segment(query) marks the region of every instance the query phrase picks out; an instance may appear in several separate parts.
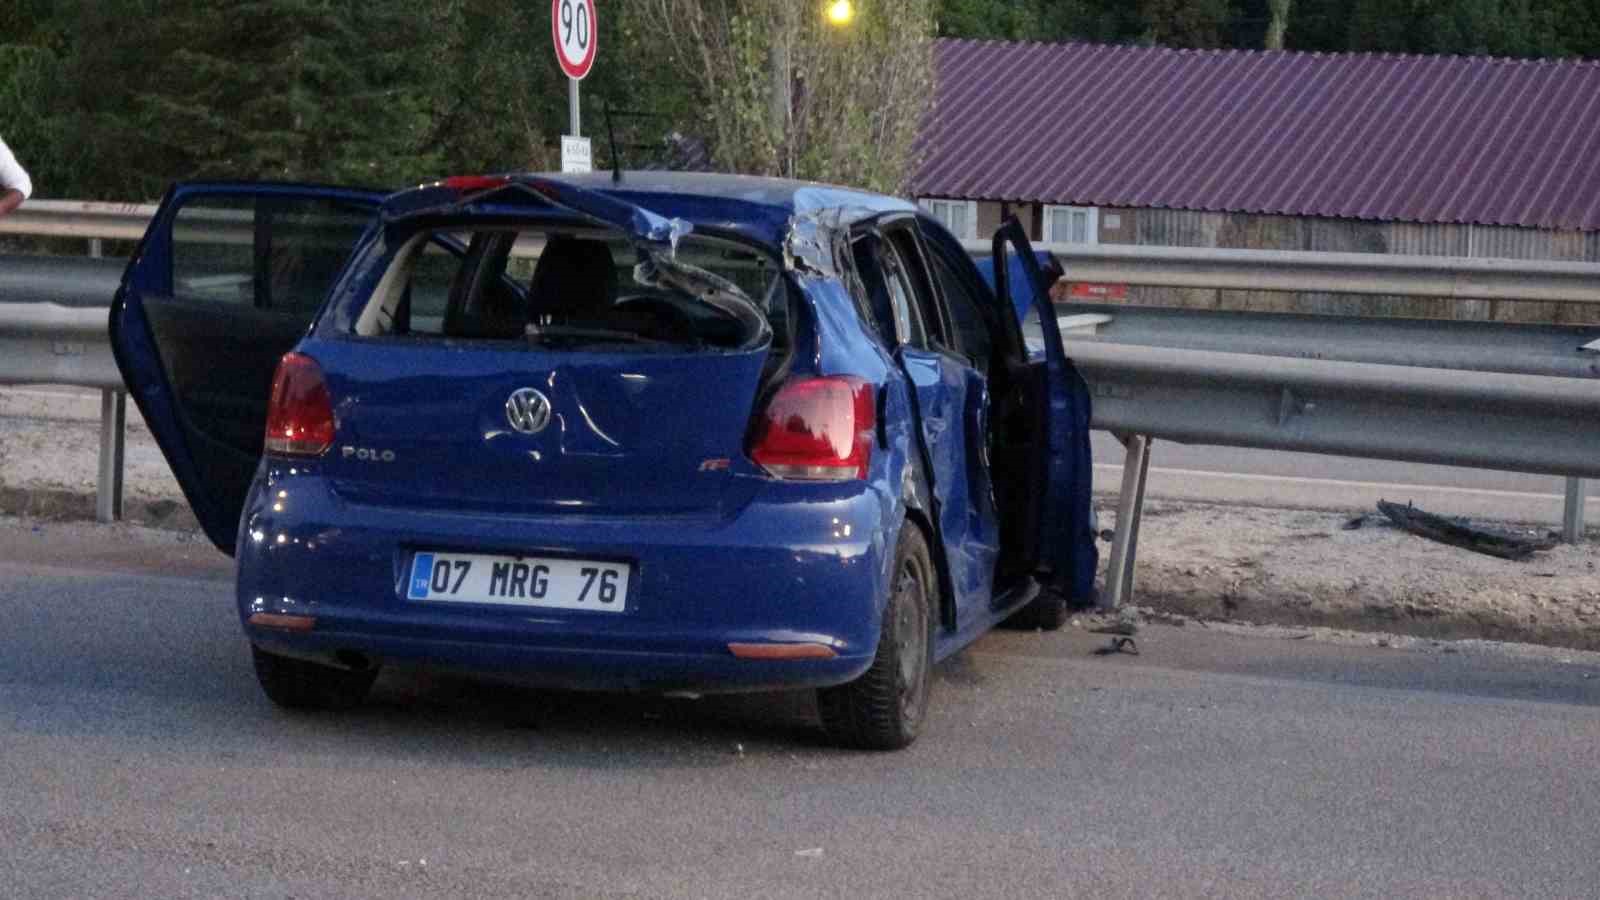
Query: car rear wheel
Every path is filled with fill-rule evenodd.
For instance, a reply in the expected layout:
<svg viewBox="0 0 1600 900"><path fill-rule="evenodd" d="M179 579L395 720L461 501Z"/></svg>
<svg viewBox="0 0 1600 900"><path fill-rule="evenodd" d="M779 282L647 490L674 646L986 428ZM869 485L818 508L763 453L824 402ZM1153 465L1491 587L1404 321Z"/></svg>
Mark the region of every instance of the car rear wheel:
<svg viewBox="0 0 1600 900"><path fill-rule="evenodd" d="M876 655L870 669L854 682L817 691L818 710L826 733L842 745L863 749L888 750L903 748L915 740L926 714L932 677L934 623L938 606L937 579L925 539L913 524L901 528L891 584Z"/></svg>
<svg viewBox="0 0 1600 900"><path fill-rule="evenodd" d="M376 679L379 669L375 666L358 669L337 668L274 654L252 645L252 657L258 682L269 699L280 707L301 710L339 710L352 708L362 702Z"/></svg>

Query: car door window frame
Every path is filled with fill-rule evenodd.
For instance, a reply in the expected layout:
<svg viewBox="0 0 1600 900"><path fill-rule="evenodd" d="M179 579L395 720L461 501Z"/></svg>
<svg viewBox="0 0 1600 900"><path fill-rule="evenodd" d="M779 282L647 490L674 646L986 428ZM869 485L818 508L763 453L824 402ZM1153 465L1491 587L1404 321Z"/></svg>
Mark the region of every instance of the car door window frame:
<svg viewBox="0 0 1600 900"><path fill-rule="evenodd" d="M894 327L898 344L924 350L929 346L928 320L918 300L916 288L903 255L888 234L879 233L875 253L875 260L887 291L894 318Z"/></svg>
<svg viewBox="0 0 1600 900"><path fill-rule="evenodd" d="M893 247L909 281L912 293L920 310L928 339L926 347L960 358L970 366L972 359L957 346L950 314L929 265L929 257L914 219L907 218L897 220L883 231L888 244Z"/></svg>
<svg viewBox="0 0 1600 900"><path fill-rule="evenodd" d="M860 294L858 306L865 313L868 322L892 351L906 346L919 348L922 344L915 341L910 328L910 311L896 301L896 292L890 286L891 278L883 263L883 255L888 243L884 235L869 223L853 231L850 236L850 255L852 262L852 278ZM908 284L903 290L910 291Z"/></svg>
<svg viewBox="0 0 1600 900"><path fill-rule="evenodd" d="M915 214L893 213L868 222L853 236L853 240L875 240L872 262L877 268L890 304L894 345L939 351L960 357L970 365L970 358L953 345L951 320L929 266ZM891 272L885 270L882 260L884 254L890 254L908 305L903 310L890 286ZM921 329L911 328L913 314Z"/></svg>
<svg viewBox="0 0 1600 900"><path fill-rule="evenodd" d="M1026 345L1008 299L1002 300L980 274L965 250L938 232L923 231L922 237L927 253L948 270L965 290L988 331L990 353L1019 362L1025 362L1027 358ZM935 278L935 283L941 292L945 289L942 279ZM971 358L970 349L963 343L961 350ZM948 312L951 299L943 298Z"/></svg>

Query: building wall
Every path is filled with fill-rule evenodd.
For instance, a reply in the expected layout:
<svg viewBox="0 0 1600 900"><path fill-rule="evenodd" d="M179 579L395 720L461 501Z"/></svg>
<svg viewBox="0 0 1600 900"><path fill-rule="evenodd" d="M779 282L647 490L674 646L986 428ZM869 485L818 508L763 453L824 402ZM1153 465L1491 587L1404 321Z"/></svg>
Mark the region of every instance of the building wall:
<svg viewBox="0 0 1600 900"><path fill-rule="evenodd" d="M1600 262L1600 232L1561 232L1507 227L1446 224L1421 224L1154 209L1101 208L1100 242L1141 245L1382 253ZM1578 304L1472 301L1399 297L1149 288L1130 289L1128 303L1219 309L1580 324L1600 323L1600 308ZM1106 227L1117 219L1119 228Z"/></svg>
<svg viewBox="0 0 1600 900"><path fill-rule="evenodd" d="M978 201L976 239L988 241L1004 219L1007 211L1016 216L1024 223L1031 240L1039 241L1042 230L1042 215L1040 205L1031 203L1006 203L999 201Z"/></svg>
<svg viewBox="0 0 1600 900"><path fill-rule="evenodd" d="M979 201L977 205L977 221L975 239L980 240L987 240L999 226L1003 218L1003 204L998 201Z"/></svg>

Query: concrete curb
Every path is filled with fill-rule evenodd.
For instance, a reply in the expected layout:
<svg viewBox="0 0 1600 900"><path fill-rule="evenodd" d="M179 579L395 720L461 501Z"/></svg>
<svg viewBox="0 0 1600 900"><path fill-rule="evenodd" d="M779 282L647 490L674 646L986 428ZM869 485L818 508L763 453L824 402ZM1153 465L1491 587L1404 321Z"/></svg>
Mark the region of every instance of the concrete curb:
<svg viewBox="0 0 1600 900"><path fill-rule="evenodd" d="M95 521L96 496L92 493L81 493L63 489L25 488L0 485L0 513L49 521ZM199 531L199 524L184 501L171 499L125 499L123 521L133 524L176 531Z"/></svg>
<svg viewBox="0 0 1600 900"><path fill-rule="evenodd" d="M1359 610L1324 612L1267 600L1258 595L1173 591L1155 587L1140 587L1135 600L1149 621L1180 625L1188 621L1202 626L1208 622L1238 625L1358 632L1373 635L1376 646L1391 646L1378 635L1439 642L1478 641L1535 645L1582 651L1600 651L1600 630L1563 622L1531 622L1507 611L1487 609L1423 613L1407 605L1366 606Z"/></svg>

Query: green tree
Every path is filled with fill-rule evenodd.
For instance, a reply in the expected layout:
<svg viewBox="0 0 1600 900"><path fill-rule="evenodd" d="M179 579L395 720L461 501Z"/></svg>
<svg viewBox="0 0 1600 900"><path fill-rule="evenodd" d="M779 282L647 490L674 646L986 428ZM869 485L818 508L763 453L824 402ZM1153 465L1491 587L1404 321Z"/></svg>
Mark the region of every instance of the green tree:
<svg viewBox="0 0 1600 900"><path fill-rule="evenodd" d="M418 51L430 31L429 5L418 2L361 3L314 0L261 0L215 4L198 0L81 0L73 5L76 25L65 66L72 162L83 174L84 188L104 196L151 196L175 178L253 178L318 180L381 185L401 183L437 169L438 152L423 142L432 111L425 76L432 60Z"/></svg>
<svg viewBox="0 0 1600 900"><path fill-rule="evenodd" d="M1113 0L940 0L937 9L938 34L948 37L1057 42L1079 40L1118 42L1136 40L1146 30L1137 5Z"/></svg>
<svg viewBox="0 0 1600 900"><path fill-rule="evenodd" d="M0 112L0 134L29 172L37 194L63 196L62 190L71 179L71 169L61 163L60 148L64 143L62 120L53 103L62 83L62 62L52 51L44 47L19 44L0 44Z"/></svg>
<svg viewBox="0 0 1600 900"><path fill-rule="evenodd" d="M1359 51L1492 55L1541 58L1560 57L1600 57L1600 9L1590 0L1349 0L1347 37L1343 49Z"/></svg>
<svg viewBox="0 0 1600 900"><path fill-rule="evenodd" d="M568 127L568 80L555 61L545 6L530 14L524 0L448 0L441 5L439 64L429 74L435 100L428 142L439 148L448 171L496 171L553 169L559 160L559 137ZM598 13L598 54L590 75L581 84L583 132L593 140L597 166L612 164L608 131L615 131L624 166L637 167L662 161L665 135L698 122L694 88L680 77L667 46L653 37L636 3L604 4Z"/></svg>
<svg viewBox="0 0 1600 900"><path fill-rule="evenodd" d="M62 196L63 181L70 178L70 169L59 164L59 148L64 142L57 97L64 84L61 50L66 40L52 14L50 0L0 0L0 134L29 171L38 194Z"/></svg>
<svg viewBox="0 0 1600 900"><path fill-rule="evenodd" d="M641 24L670 50L669 61L682 78L693 86L701 109L691 127L710 137L714 163L725 170L818 179L896 192L911 169L914 138L931 98L931 40L934 30L934 0L859 2L855 20L843 29L824 22L819 6L784 0L642 0Z"/></svg>
<svg viewBox="0 0 1600 900"><path fill-rule="evenodd" d="M1224 46L1223 39L1234 13L1232 0L1139 0L1138 9L1145 27L1144 38L1147 43L1184 48L1214 48Z"/></svg>
<svg viewBox="0 0 1600 900"><path fill-rule="evenodd" d="M1264 48L1270 50L1284 50L1291 9L1291 0L1269 0L1270 20L1263 43Z"/></svg>

